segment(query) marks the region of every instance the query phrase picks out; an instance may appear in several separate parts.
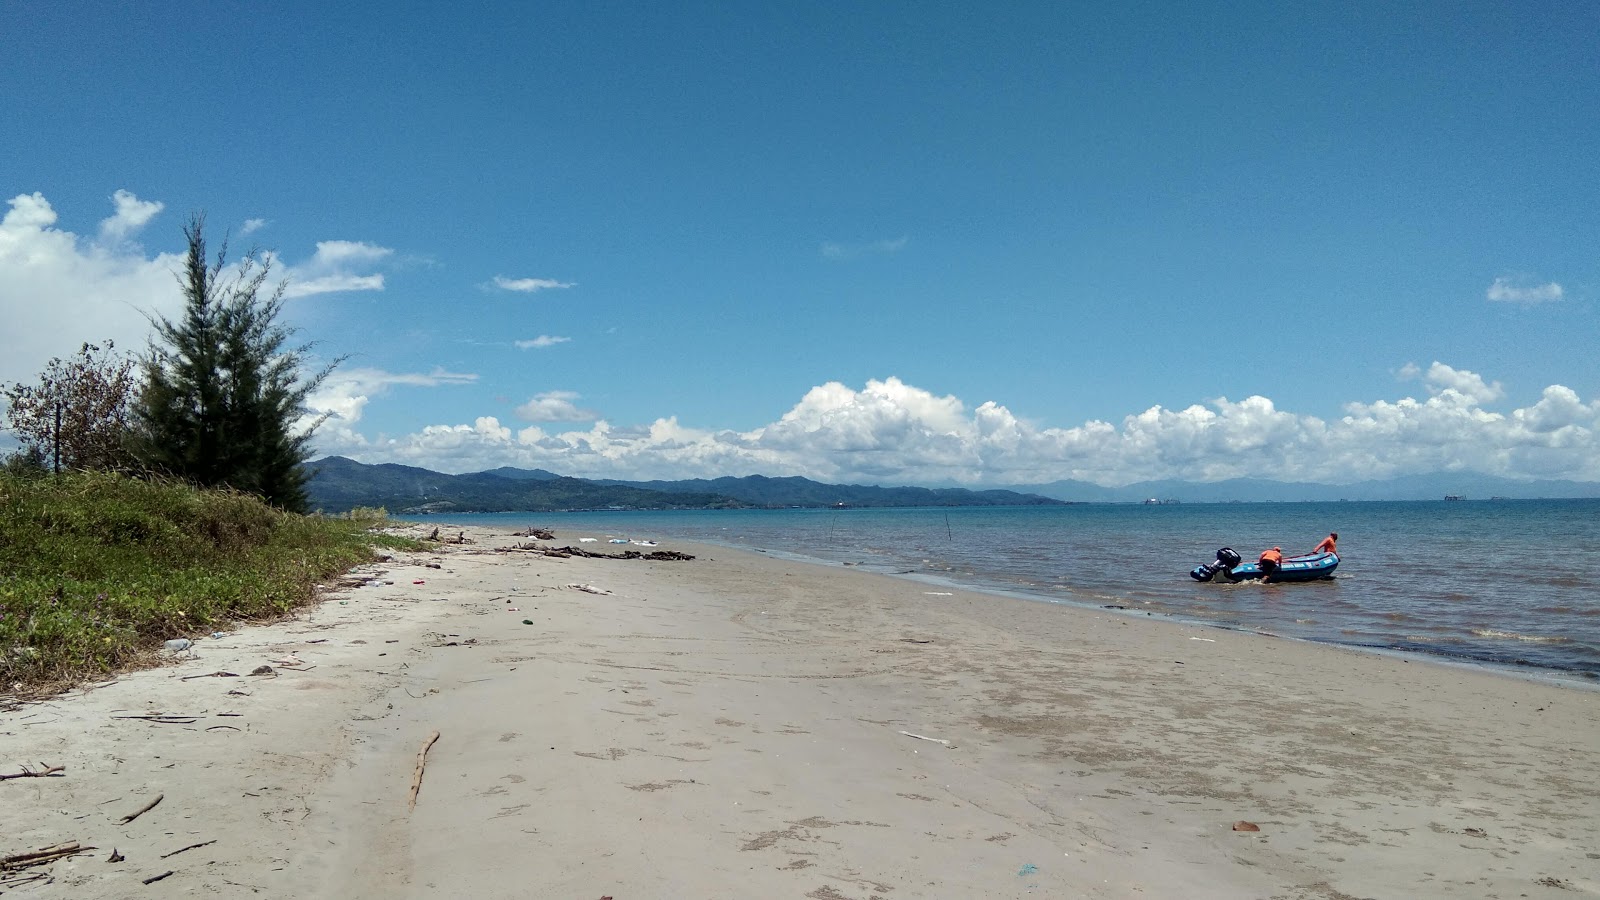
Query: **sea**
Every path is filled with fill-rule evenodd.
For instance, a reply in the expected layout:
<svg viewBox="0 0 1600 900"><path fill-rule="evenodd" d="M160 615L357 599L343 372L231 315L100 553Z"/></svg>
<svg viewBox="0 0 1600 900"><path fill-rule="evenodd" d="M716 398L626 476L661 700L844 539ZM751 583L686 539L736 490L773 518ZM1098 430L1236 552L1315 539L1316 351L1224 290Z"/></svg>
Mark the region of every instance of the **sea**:
<svg viewBox="0 0 1600 900"><path fill-rule="evenodd" d="M542 526L573 536L686 540L745 549L1051 603L1091 606L1224 628L1495 668L1591 687L1600 686L1600 500L1462 500L1418 502L1080 504L1064 506L877 509L815 509L456 514L428 517L429 521L513 527ZM1251 561L1265 548L1281 545L1286 556L1308 551L1329 532L1339 532L1340 565L1334 579L1299 584L1199 583L1187 574L1226 545Z"/></svg>

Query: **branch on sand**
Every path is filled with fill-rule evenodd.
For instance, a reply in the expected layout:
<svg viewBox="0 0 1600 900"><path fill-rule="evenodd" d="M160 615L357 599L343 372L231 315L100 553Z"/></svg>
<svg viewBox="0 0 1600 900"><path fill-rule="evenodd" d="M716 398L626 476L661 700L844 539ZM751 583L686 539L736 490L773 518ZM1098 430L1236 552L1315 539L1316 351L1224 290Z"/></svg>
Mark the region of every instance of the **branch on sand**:
<svg viewBox="0 0 1600 900"><path fill-rule="evenodd" d="M422 782L427 755L431 746L440 738L440 731L434 730L419 750L409 794L409 809L414 810Z"/></svg>

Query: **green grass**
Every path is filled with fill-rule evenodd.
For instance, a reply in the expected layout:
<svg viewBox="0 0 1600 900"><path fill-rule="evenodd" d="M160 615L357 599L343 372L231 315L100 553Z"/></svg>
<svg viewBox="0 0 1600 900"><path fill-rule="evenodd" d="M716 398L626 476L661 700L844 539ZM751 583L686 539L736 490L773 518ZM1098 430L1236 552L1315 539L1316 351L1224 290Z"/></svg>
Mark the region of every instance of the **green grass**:
<svg viewBox="0 0 1600 900"><path fill-rule="evenodd" d="M165 639L199 636L241 621L274 619L315 598L315 584L374 557L374 547L416 548L416 542L372 531L383 522L383 510L358 510L344 517L299 516L273 509L253 496L101 473L27 477L0 473L0 695L41 692L144 663Z"/></svg>

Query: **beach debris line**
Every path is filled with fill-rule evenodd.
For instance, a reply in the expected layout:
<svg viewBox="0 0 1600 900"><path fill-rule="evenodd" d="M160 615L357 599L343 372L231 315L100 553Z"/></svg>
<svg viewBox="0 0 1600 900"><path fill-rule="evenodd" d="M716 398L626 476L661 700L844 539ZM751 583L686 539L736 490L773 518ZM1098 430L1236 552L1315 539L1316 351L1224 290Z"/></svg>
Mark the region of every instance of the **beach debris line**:
<svg viewBox="0 0 1600 900"><path fill-rule="evenodd" d="M954 749L955 745L949 740L936 738L913 733L901 730L899 734L921 740L941 744L950 749Z"/></svg>
<svg viewBox="0 0 1600 900"><path fill-rule="evenodd" d="M136 811L119 819L117 824L122 825L128 824L152 809L164 800L164 794L158 794L156 797L143 807Z"/></svg>
<svg viewBox="0 0 1600 900"><path fill-rule="evenodd" d="M64 777L64 766L50 766L43 762L39 763L40 769L34 770L22 764L20 773L0 775L0 781L24 778L39 777Z"/></svg>
<svg viewBox="0 0 1600 900"><path fill-rule="evenodd" d="M593 551L570 545L562 547L546 547L531 543L524 543L506 547L496 548L496 552L531 552L554 558L562 558L577 557L581 558L662 561L687 561L695 559L695 555L669 550L657 550L647 553L631 549L615 553Z"/></svg>
<svg viewBox="0 0 1600 900"><path fill-rule="evenodd" d="M422 783L427 755L432 745L440 738L439 730L434 730L423 744L419 751L409 793L409 804L408 808L414 810Z"/></svg>

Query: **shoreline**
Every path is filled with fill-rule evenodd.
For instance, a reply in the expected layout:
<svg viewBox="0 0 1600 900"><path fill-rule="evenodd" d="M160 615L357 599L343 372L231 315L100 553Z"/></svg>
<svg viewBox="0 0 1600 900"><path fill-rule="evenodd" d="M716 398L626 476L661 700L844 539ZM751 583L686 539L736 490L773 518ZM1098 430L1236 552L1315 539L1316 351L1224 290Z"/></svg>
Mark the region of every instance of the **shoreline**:
<svg viewBox="0 0 1600 900"><path fill-rule="evenodd" d="M1122 614L1134 619L1161 620L1187 626L1207 628L1292 642L1417 661L1427 664L1453 667L1558 687L1587 691L1600 691L1600 675L1536 663L1499 662L1419 648L1380 646L1305 637L1164 611L1146 611L1104 603L1098 599L1073 599L1007 588L981 581L966 583L946 575L930 573L886 571L894 567L875 565L856 565L784 550L698 539L676 543L691 543L743 553L752 553L802 564L902 579L944 588L1035 603ZM1071 594L1087 593L1066 587Z"/></svg>
<svg viewBox="0 0 1600 900"><path fill-rule="evenodd" d="M0 775L21 763L66 764L65 776L0 782L0 856L74 839L101 849L50 865L54 885L17 888L20 896L120 897L167 868L177 888L290 897L803 896L822 900L953 896L1216 897L1515 896L1560 888L1600 896L1600 817L1591 788L1600 776L1600 700L1589 691L1307 642L955 588L938 597L914 580L711 544L661 540L659 549L695 552L694 562L561 559L491 549L520 541L501 531L465 526L476 543L399 559L376 584L334 593L293 619L199 644L200 657L0 716ZM246 664L288 651L317 668L254 679ZM405 803L420 745L437 730L415 810ZM201 715L189 724L111 719L117 709ZM127 826L116 820L160 792L166 800ZM214 838L217 844L162 860L159 854ZM561 527L552 547L585 532ZM224 666L241 678L198 677ZM113 845L127 862L105 864Z"/></svg>

